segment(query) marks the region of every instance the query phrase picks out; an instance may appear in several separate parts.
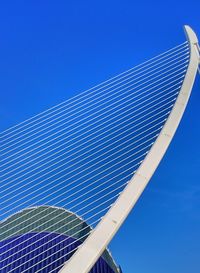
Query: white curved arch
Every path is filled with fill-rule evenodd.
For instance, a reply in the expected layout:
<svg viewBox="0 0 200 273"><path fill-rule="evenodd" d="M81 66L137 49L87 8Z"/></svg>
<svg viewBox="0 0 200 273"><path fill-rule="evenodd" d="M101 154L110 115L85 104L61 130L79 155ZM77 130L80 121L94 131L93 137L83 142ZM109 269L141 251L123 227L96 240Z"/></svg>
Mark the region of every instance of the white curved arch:
<svg viewBox="0 0 200 273"><path fill-rule="evenodd" d="M196 35L189 26L185 26L185 31L190 47L190 60L183 84L175 104L163 128L150 151L137 171L134 175L125 189L104 217L91 234L58 273L88 273L94 264L100 256L115 234L135 204L145 188L165 153L172 139L179 124L188 101L195 78L198 67L199 59L199 53L197 49L198 41Z"/></svg>

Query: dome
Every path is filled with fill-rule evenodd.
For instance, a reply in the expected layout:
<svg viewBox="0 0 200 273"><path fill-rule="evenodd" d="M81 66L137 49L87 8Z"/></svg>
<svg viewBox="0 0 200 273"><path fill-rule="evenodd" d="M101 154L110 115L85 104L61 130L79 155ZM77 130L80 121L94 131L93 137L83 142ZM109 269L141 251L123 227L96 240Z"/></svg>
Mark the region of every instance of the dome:
<svg viewBox="0 0 200 273"><path fill-rule="evenodd" d="M0 243L1 247L0 254L1 255L0 268L2 268L1 273L7 272L18 273L26 272L27 273L57 273L65 262L72 256L76 249L87 237L88 233L92 228L78 216L62 208L47 206L40 206L38 207L28 208L16 213L0 223L0 227L2 231L0 235ZM93 267L90 273L117 273L121 272L111 256L110 252L106 249L102 255Z"/></svg>

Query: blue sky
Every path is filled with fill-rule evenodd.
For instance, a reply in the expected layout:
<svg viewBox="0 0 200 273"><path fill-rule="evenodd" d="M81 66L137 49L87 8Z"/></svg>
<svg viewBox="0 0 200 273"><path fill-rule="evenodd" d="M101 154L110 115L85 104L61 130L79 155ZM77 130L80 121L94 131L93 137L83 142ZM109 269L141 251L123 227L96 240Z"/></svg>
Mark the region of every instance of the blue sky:
<svg viewBox="0 0 200 273"><path fill-rule="evenodd" d="M129 1L125 0L121 1L22 1L2 1L0 5L0 71L1 75L0 88L0 113L1 119L0 130L5 129L92 86L184 41L185 39L182 27L185 23L191 25L200 37L200 30L199 17L200 4L199 0L185 1ZM200 135L199 105L200 99L199 87L200 81L198 77L186 112L175 137L162 163L133 211L112 242L110 247L115 258L122 268L124 273L152 273L195 273L200 271L200 186L199 171L200 161L199 157L200 151L199 141Z"/></svg>

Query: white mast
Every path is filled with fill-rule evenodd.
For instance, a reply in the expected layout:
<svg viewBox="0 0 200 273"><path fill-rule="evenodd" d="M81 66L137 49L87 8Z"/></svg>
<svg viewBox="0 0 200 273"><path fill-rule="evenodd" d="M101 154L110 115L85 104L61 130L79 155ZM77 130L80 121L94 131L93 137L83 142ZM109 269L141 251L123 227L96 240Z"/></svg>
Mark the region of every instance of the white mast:
<svg viewBox="0 0 200 273"><path fill-rule="evenodd" d="M136 203L145 188L160 162L166 151L173 137L182 117L188 101L198 68L200 58L197 38L194 32L189 26L185 26L185 31L190 47L190 59L187 71L179 94L175 104L163 128L153 146L141 165L119 197L104 217L91 234L79 248L71 258L63 267L58 273L88 273L120 227Z"/></svg>

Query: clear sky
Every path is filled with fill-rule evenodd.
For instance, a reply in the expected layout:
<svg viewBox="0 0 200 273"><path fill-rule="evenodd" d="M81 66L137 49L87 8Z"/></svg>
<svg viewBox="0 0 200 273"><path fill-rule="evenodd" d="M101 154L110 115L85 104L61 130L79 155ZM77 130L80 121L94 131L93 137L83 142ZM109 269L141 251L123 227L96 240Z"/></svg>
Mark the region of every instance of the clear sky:
<svg viewBox="0 0 200 273"><path fill-rule="evenodd" d="M19 1L1 1L0 6L0 102L1 130L5 129L92 86L180 43L185 40L182 25L189 24L200 37L200 0L136 1L127 0L75 1L37 1ZM124 273L200 273L200 179L199 175L200 163L200 118L200 78L198 77L186 112L175 137L162 163L133 211L112 242L110 247L114 257L121 266Z"/></svg>

